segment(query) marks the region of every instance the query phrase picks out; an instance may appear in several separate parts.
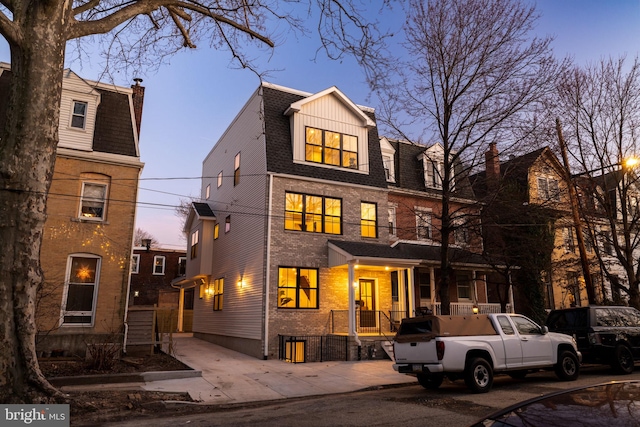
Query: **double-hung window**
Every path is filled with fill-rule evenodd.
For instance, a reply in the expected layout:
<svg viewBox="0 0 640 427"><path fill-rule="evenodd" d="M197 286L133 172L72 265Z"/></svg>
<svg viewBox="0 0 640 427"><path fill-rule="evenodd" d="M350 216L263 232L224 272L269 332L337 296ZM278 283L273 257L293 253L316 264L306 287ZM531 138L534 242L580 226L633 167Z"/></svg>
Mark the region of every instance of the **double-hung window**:
<svg viewBox="0 0 640 427"><path fill-rule="evenodd" d="M87 107L89 105L85 102L77 101L73 101L73 109L71 119L71 127L79 129L85 129L86 120L87 114Z"/></svg>
<svg viewBox="0 0 640 427"><path fill-rule="evenodd" d="M396 236L397 233L396 228L396 207L391 205L388 209L388 219L389 235L392 236Z"/></svg>
<svg viewBox="0 0 640 427"><path fill-rule="evenodd" d="M91 183L85 182L83 185L80 210L80 217L84 219L93 220L104 220L106 200L107 187L105 184Z"/></svg>
<svg viewBox="0 0 640 427"><path fill-rule="evenodd" d="M312 268L288 267L280 267L278 278L278 308L311 309L317 309L319 306L318 293L319 282L318 269Z"/></svg>
<svg viewBox="0 0 640 427"><path fill-rule="evenodd" d="M563 234L563 238L565 250L566 253L574 253L575 251L574 234L573 227L564 227L562 230Z"/></svg>
<svg viewBox="0 0 640 427"><path fill-rule="evenodd" d="M93 325L95 312L95 303L100 274L101 258L90 254L77 254L69 256L66 279L64 294L64 304L62 310L62 323L74 325Z"/></svg>
<svg viewBox="0 0 640 427"><path fill-rule="evenodd" d="M377 206L375 203L365 202L361 202L361 237L377 238Z"/></svg>
<svg viewBox="0 0 640 427"><path fill-rule="evenodd" d="M224 278L214 279L213 288L213 311L221 311L223 308L224 281Z"/></svg>
<svg viewBox="0 0 640 427"><path fill-rule="evenodd" d="M354 169L358 169L358 140L356 136L349 135L310 127L306 127L305 132L305 157L306 161L340 167Z"/></svg>
<svg viewBox="0 0 640 427"><path fill-rule="evenodd" d="M197 258L198 252L199 234L199 230L196 230L192 233L191 238L191 242L190 253L191 259Z"/></svg>
<svg viewBox="0 0 640 427"><path fill-rule="evenodd" d="M134 254L132 255L131 266L131 272L132 274L136 274L139 273L140 255L141 254Z"/></svg>
<svg viewBox="0 0 640 427"><path fill-rule="evenodd" d="M558 180L552 178L544 177L537 177L538 187L538 197L543 200L560 201L560 195L558 183Z"/></svg>
<svg viewBox="0 0 640 427"><path fill-rule="evenodd" d="M429 211L416 209L416 235L419 240L427 240L432 239L432 233L431 214Z"/></svg>
<svg viewBox="0 0 640 427"><path fill-rule="evenodd" d="M341 234L341 220L342 216L341 203L341 199L303 194L298 193L286 192L285 211L285 230L292 230L318 233L337 234Z"/></svg>
<svg viewBox="0 0 640 427"><path fill-rule="evenodd" d="M240 176L240 152L236 154L234 161L234 186L236 186L239 184Z"/></svg>
<svg viewBox="0 0 640 427"><path fill-rule="evenodd" d="M153 270L153 275L164 275L165 273L165 257L163 256L156 255L155 257L154 255Z"/></svg>

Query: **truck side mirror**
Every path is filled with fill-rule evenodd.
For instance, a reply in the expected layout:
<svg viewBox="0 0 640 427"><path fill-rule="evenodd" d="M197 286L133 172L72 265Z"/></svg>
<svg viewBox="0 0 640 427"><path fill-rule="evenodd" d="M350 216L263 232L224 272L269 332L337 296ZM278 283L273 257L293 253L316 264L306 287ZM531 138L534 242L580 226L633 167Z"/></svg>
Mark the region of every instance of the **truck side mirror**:
<svg viewBox="0 0 640 427"><path fill-rule="evenodd" d="M546 326L542 326L540 329L541 334L544 335L548 333L549 331L548 327Z"/></svg>

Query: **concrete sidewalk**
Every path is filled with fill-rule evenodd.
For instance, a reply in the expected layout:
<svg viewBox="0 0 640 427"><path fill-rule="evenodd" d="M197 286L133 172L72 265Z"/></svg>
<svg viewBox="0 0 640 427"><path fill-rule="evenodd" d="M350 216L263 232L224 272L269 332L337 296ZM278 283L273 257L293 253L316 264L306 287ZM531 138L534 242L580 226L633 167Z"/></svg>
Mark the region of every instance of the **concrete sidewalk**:
<svg viewBox="0 0 640 427"><path fill-rule="evenodd" d="M176 334L174 338L174 356L179 360L195 370L202 372L201 377L166 379L156 375L144 383L108 385L100 387L93 386L92 389L125 388L172 392L188 392L192 399L203 403L214 404L239 403L348 392L378 386L411 383L416 383L416 378L396 373L392 367L393 362L389 360L381 360L346 362L322 362L293 364L278 360L260 360L193 337L189 334ZM62 389L85 389L89 386L69 386Z"/></svg>

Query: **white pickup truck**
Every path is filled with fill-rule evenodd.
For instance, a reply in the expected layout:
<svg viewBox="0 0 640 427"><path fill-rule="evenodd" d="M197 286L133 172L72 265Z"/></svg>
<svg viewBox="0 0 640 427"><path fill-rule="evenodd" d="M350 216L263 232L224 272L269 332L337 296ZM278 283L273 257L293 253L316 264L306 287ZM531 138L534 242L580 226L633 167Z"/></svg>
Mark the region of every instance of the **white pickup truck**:
<svg viewBox="0 0 640 427"><path fill-rule="evenodd" d="M546 326L540 326L523 315L501 313L484 315L456 316L429 315L404 319L394 339L394 351L395 363L393 367L397 372L416 376L422 386L429 389L438 389L446 375L452 381L463 377L466 384L474 393L488 392L492 386L494 373L505 373L515 378L522 378L529 372L540 369L553 368L560 380L574 380L578 377L581 358L574 339L567 335L549 332Z"/></svg>

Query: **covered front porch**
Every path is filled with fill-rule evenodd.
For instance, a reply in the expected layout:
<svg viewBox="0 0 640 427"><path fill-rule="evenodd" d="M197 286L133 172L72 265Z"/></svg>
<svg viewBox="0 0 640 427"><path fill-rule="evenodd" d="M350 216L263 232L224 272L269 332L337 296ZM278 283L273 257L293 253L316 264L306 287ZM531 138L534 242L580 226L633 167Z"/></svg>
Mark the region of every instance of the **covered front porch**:
<svg viewBox="0 0 640 427"><path fill-rule="evenodd" d="M437 299L437 284L439 280L439 247L405 243L392 246L355 242L329 241L329 268L346 271L349 303L347 310L331 310L328 323L330 334L344 334L355 337L366 336L383 336L389 338L394 335L402 319L430 313L441 314L441 304ZM502 311L500 302L489 302L487 290L487 276L492 270L479 255L455 249L452 253L452 264L454 271L450 280L450 315L470 315L476 313L498 313ZM513 295L510 289L506 312L513 312ZM370 280L366 277L383 274L388 280ZM388 294L392 301L382 301L378 298ZM386 293L375 286L390 286Z"/></svg>

